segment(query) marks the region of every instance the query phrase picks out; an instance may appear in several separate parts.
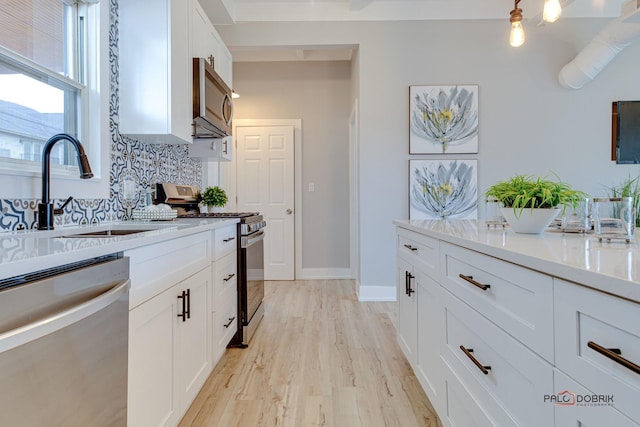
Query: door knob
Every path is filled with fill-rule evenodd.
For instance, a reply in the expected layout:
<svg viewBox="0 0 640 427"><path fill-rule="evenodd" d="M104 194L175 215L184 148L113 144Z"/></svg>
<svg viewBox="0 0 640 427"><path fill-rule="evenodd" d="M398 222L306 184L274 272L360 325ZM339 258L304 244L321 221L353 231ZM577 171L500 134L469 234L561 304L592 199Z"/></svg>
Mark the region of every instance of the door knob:
<svg viewBox="0 0 640 427"><path fill-rule="evenodd" d="M287 215L291 215L293 213L292 209L287 209L286 211Z"/></svg>

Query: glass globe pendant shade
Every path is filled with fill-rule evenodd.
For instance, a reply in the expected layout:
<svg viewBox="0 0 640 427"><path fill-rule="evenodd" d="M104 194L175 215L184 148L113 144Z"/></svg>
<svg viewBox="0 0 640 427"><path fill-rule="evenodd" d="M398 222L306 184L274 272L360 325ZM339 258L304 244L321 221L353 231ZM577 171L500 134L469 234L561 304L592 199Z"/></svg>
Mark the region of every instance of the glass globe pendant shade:
<svg viewBox="0 0 640 427"><path fill-rule="evenodd" d="M561 16L562 10L559 0L545 0L543 12L543 20L547 22L554 22Z"/></svg>
<svg viewBox="0 0 640 427"><path fill-rule="evenodd" d="M511 23L510 44L513 47L518 47L525 43L525 35L523 27L521 21L516 21Z"/></svg>

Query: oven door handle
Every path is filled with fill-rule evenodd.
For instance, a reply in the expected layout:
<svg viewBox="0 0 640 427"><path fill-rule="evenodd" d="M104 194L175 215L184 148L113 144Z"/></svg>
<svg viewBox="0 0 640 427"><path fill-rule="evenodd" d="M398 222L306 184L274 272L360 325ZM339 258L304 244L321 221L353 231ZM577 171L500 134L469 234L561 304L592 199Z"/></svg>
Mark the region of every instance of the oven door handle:
<svg viewBox="0 0 640 427"><path fill-rule="evenodd" d="M265 236L265 235L264 231L260 231L255 233L248 236L242 236L241 241L241 249L245 249L258 242L263 240Z"/></svg>

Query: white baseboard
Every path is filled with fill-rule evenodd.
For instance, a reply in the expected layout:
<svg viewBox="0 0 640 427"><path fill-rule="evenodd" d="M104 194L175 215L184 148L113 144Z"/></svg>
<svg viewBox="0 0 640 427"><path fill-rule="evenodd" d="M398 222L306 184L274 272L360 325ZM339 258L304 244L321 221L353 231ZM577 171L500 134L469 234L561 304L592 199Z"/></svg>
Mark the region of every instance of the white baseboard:
<svg viewBox="0 0 640 427"><path fill-rule="evenodd" d="M302 268L298 275L297 273L296 279L303 280L332 279L351 279L351 268Z"/></svg>
<svg viewBox="0 0 640 427"><path fill-rule="evenodd" d="M364 302L370 302L379 301L381 302L396 301L396 286L358 286L357 289L358 296L358 300Z"/></svg>

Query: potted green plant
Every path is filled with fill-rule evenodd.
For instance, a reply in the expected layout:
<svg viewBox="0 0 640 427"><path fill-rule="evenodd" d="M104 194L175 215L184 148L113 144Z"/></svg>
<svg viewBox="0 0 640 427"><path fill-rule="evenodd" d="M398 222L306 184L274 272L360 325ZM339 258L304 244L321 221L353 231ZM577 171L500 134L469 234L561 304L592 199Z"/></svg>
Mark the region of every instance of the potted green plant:
<svg viewBox="0 0 640 427"><path fill-rule="evenodd" d="M485 193L488 198L494 198L503 205L502 213L515 232L537 234L545 230L554 218L569 205L575 206L576 203L588 196L584 192L572 189L569 184L559 181L553 181L545 178L522 175L516 175L508 180L495 183Z"/></svg>
<svg viewBox="0 0 640 427"><path fill-rule="evenodd" d="M219 185L214 187L208 187L203 191L201 195L202 203L208 207L210 212L215 212L217 207L217 210L219 210L227 204L228 198L226 193Z"/></svg>

